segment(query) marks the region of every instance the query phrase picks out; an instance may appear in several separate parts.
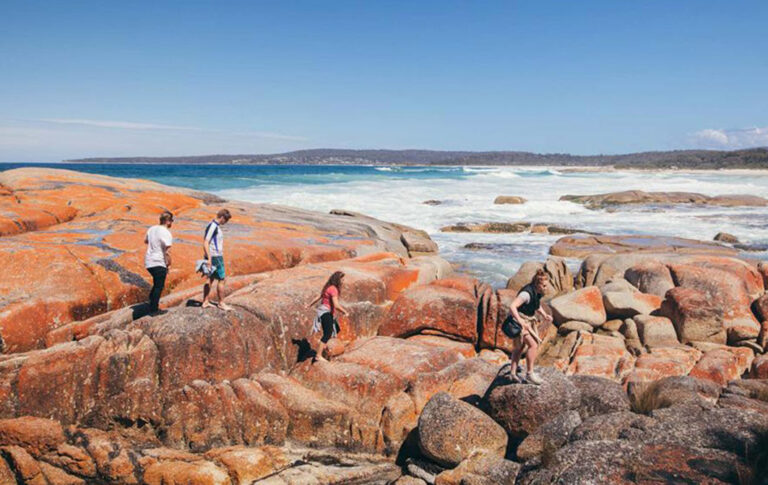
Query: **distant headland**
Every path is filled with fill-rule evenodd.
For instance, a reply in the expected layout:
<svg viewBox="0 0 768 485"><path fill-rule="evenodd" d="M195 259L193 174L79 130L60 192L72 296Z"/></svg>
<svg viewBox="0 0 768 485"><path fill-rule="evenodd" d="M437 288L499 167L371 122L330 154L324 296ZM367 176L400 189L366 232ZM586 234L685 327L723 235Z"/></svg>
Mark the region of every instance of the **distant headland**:
<svg viewBox="0 0 768 485"><path fill-rule="evenodd" d="M616 155L575 155L558 153L544 154L516 151L486 151L482 152L464 151L400 150L311 149L277 154L239 155L214 155L167 157L108 157L65 160L70 163L146 163L169 164L232 164L255 165L275 164L342 165L535 165L586 166L645 169L768 169L768 147L729 151L693 150L658 151Z"/></svg>

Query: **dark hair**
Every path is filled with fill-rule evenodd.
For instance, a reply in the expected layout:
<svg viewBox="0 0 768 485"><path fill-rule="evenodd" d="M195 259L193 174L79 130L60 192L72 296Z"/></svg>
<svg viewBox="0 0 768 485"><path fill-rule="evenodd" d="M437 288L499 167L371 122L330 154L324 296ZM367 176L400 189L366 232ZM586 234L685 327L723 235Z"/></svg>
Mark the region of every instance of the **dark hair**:
<svg viewBox="0 0 768 485"><path fill-rule="evenodd" d="M344 273L341 271L335 271L329 278L323 287L321 293L321 297L324 295L326 290L331 286L336 286L340 296L342 289L342 278L344 277Z"/></svg>
<svg viewBox="0 0 768 485"><path fill-rule="evenodd" d="M226 221L228 222L230 220L231 216L230 212L226 209L222 209L218 211L217 216L217 217L222 218Z"/></svg>
<svg viewBox="0 0 768 485"><path fill-rule="evenodd" d="M172 222L174 218L173 214L169 211L165 210L167 211L162 212L159 218L160 225L161 224L167 224L168 222Z"/></svg>

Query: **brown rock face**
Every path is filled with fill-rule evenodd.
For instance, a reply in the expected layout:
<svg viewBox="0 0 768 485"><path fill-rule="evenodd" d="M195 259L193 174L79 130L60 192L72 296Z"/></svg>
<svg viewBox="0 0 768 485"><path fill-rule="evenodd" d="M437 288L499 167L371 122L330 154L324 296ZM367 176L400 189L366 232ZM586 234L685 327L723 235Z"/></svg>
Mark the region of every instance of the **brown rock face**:
<svg viewBox="0 0 768 485"><path fill-rule="evenodd" d="M667 292L666 296L661 308L661 314L670 319L673 323L680 341L684 344L695 341L704 341L725 344L727 339L723 318L724 311L718 306L703 292L694 288L676 287Z"/></svg>
<svg viewBox="0 0 768 485"><path fill-rule="evenodd" d="M441 464L452 467L457 465L475 453L491 454L503 458L507 444L507 435L503 428L481 411L471 405L456 399L443 391L434 395L424 408L419 419L419 441L422 452L428 457Z"/></svg>

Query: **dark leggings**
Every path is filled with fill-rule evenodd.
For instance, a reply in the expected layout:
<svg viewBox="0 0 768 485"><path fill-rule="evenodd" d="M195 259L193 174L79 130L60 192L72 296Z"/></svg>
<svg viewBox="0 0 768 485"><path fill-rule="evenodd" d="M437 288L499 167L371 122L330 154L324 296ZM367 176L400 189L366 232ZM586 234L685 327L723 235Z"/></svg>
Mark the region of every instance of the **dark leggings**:
<svg viewBox="0 0 768 485"><path fill-rule="evenodd" d="M153 285L149 297L150 312L155 312L159 310L159 302L164 286L168 271L166 267L159 266L148 268L148 271L151 275L153 279Z"/></svg>
<svg viewBox="0 0 768 485"><path fill-rule="evenodd" d="M322 343L326 343L332 338L334 327L334 320L333 316L329 311L321 315L321 322L323 334L321 340Z"/></svg>

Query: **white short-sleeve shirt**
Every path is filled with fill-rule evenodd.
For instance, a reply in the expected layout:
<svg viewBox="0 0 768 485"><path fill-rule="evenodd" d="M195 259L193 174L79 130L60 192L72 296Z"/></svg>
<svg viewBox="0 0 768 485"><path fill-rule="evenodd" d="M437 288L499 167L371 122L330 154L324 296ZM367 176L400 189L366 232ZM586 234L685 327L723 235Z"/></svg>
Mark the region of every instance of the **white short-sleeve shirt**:
<svg viewBox="0 0 768 485"><path fill-rule="evenodd" d="M219 224L214 220L209 223L206 229L205 240L209 242L209 253L211 257L222 257L223 255L224 243L223 232Z"/></svg>
<svg viewBox="0 0 768 485"><path fill-rule="evenodd" d="M149 228L146 235L147 243L147 249L145 257L145 268L160 267L166 267L165 258L165 249L172 246L173 240L171 233L165 225L156 225Z"/></svg>

